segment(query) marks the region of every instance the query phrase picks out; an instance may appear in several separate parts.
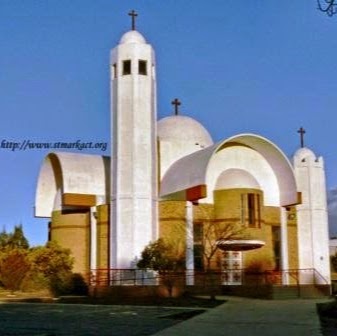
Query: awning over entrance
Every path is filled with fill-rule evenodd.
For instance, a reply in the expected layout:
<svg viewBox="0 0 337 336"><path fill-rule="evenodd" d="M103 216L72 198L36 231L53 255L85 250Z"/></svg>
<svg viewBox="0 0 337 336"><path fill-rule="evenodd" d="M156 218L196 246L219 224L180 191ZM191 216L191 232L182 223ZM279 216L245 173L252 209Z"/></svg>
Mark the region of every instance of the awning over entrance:
<svg viewBox="0 0 337 336"><path fill-rule="evenodd" d="M260 248L264 246L266 242L259 240L218 240L216 244L221 250L226 251L246 251Z"/></svg>

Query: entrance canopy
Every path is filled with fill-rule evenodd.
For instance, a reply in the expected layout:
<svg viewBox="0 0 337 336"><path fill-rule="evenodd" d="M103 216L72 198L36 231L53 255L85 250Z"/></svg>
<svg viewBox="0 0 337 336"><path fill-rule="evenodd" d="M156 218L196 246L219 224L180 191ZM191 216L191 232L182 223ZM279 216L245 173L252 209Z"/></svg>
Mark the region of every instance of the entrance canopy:
<svg viewBox="0 0 337 336"><path fill-rule="evenodd" d="M218 240L216 244L221 250L226 251L247 251L257 249L263 247L265 244L265 242L260 240Z"/></svg>

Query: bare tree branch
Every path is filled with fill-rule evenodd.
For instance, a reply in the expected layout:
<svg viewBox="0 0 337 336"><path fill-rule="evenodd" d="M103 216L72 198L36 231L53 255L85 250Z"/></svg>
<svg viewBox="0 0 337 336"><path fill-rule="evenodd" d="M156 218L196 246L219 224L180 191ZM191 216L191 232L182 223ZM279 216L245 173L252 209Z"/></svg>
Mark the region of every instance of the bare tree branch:
<svg viewBox="0 0 337 336"><path fill-rule="evenodd" d="M203 254L206 260L207 266L206 264L206 269L209 270L211 262L214 256L218 250L218 244L217 244L219 240L229 240L242 239L245 229L242 225L234 223L214 220L211 220L204 224L203 247Z"/></svg>

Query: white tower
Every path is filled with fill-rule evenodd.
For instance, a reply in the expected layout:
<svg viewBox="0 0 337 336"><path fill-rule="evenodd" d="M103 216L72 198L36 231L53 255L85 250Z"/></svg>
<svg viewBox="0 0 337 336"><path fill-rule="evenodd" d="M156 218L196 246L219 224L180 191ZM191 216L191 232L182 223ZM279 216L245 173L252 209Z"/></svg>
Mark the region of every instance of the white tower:
<svg viewBox="0 0 337 336"><path fill-rule="evenodd" d="M147 44L143 36L134 29L134 19L136 15L132 10L132 30L124 34L119 43L111 52L111 85L112 107L112 191L111 214L111 259L110 264L112 268L133 268L135 261L140 255L146 245L157 238L157 184L156 115L156 89L155 66L155 55L151 45Z"/></svg>
<svg viewBox="0 0 337 336"><path fill-rule="evenodd" d="M294 170L298 190L302 196L302 203L297 206L298 239L299 257L299 269L315 269L317 272L312 279L312 274L302 272L300 281L303 283L309 283L330 284L329 238L328 235L328 222L326 192L326 185L324 167L324 162L322 157L316 158L315 154L309 149L303 146L303 136L304 130L301 128L299 132L302 132L301 142L302 146L294 155Z"/></svg>

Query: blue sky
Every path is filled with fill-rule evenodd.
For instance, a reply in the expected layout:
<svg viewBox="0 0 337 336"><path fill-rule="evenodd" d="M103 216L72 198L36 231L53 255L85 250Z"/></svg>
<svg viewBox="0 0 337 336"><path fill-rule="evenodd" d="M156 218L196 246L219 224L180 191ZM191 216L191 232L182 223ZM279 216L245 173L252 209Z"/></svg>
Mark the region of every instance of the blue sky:
<svg viewBox="0 0 337 336"><path fill-rule="evenodd" d="M337 188L337 151L335 129L337 123L336 102L337 74L337 41L336 37L337 15L330 18L317 10L316 0L248 0L244 1L230 0L194 1L180 0L140 0L136 1L122 0L0 0L0 114L0 140L20 142L28 139L35 142L74 141L110 142L109 52L118 42L122 34L130 29L129 9L138 10L137 28L156 49L158 88L158 117L163 117L172 113L171 100L177 96L182 102L182 113L195 118L204 124L216 141L238 133L247 132L261 134L276 143L290 157L299 146L298 127L303 126L307 131L305 142L315 153L324 157L326 165L328 189ZM13 151L0 147L0 230L4 225L8 231L21 222L31 244L44 244L47 238L47 220L33 218L33 211L36 184L40 166L48 150ZM110 155L110 145L105 153L97 149L90 153Z"/></svg>

